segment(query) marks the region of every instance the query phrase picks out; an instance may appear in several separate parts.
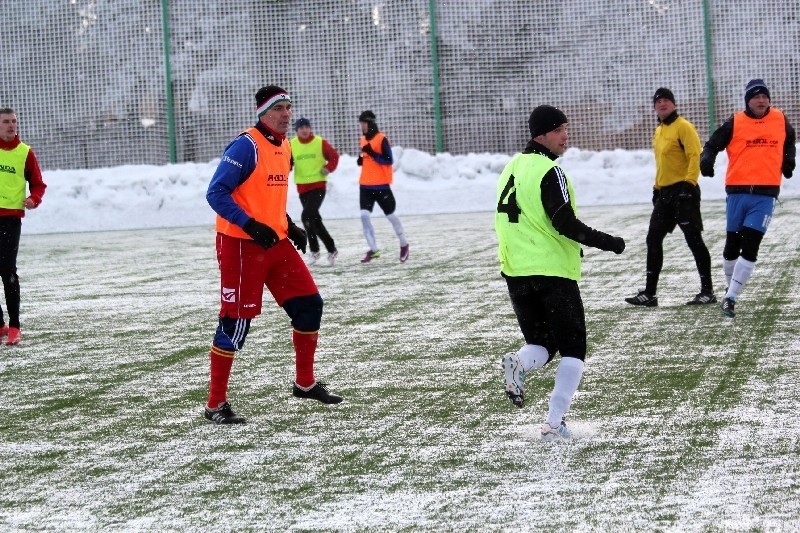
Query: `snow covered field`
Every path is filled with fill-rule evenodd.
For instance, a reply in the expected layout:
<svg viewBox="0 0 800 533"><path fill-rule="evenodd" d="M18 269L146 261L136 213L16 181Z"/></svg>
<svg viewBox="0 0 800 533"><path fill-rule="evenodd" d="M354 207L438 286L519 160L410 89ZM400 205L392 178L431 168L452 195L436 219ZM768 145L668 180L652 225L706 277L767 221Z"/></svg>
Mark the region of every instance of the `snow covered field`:
<svg viewBox="0 0 800 533"><path fill-rule="evenodd" d="M755 273L743 295L734 321L723 318L717 308L682 306L699 288L691 257L680 235L668 236L658 309L633 308L622 301L644 282L644 240L649 212L649 183L611 203L640 202L627 206L586 206L579 214L590 225L625 237L629 247L622 256L587 249L581 290L587 310L589 354L587 370L568 420L578 438L566 445L540 443L535 434L544 416L555 368L528 375L528 406L514 409L503 394L499 357L522 343L496 263L492 223L493 179L480 175L471 180L485 183L489 199L456 205L450 193L462 195L462 187L447 187L439 211L475 211L403 217L411 244L411 261L401 265L392 253L397 244L387 221L375 217L379 242L388 253L370 266L357 263L365 248L358 218L330 219L329 226L342 254L338 265L313 269L326 304L316 369L346 401L335 407L293 399L290 392L293 364L288 320L279 308L266 304L234 366L230 401L250 422L241 428L210 426L200 415L207 388L207 353L215 323L218 278L210 219L201 194L208 174L181 185L178 168L148 170L164 188L141 186L136 197L107 185L85 186L86 226L93 205L99 214L98 225L128 198L133 209L123 218L105 219L106 227L139 226L147 218L165 225L203 222L192 228L24 235L19 267L23 290L23 344L0 348L0 397L7 415L0 418L0 462L3 466L0 529L198 531L374 530L733 531L790 531L800 529L800 390L798 265L800 201L788 198L777 209ZM702 204L718 290L725 204L717 200ZM166 214L182 205L188 218L157 218L145 198L164 200ZM84 171L85 181L128 181L122 168L112 175ZM576 186L579 197L596 199L585 179ZM48 215L43 208L24 221L29 228ZM39 226L42 232L66 230L71 218L57 227ZM632 178L636 171L620 165L615 172ZM50 173L51 194L62 174ZM500 164L485 156L486 173ZM50 197L53 210L61 203L57 193ZM405 180L431 187L437 181Z"/></svg>

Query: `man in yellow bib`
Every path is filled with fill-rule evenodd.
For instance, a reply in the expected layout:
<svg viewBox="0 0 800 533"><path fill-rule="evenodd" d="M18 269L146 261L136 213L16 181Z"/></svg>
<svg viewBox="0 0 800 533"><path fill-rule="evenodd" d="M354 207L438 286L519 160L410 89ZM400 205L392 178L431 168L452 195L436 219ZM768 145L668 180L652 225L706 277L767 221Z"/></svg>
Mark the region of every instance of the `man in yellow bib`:
<svg viewBox="0 0 800 533"><path fill-rule="evenodd" d="M566 116L557 108L543 105L535 108L528 119L531 139L523 152L517 155L507 164L498 181L495 227L499 243L499 256L502 275L506 281L513 308L526 344L518 351L507 354L503 359L506 392L513 405L522 408L524 403L524 378L527 371L544 367L558 351L561 357L555 376L555 385L549 401L549 412L541 430L541 440L558 440L572 438L564 419L582 377L586 352L586 331L584 310L578 285L581 275L581 246L589 246L621 254L625 248L624 240L593 229L577 218L574 192L568 176L556 161L566 150L569 137Z"/></svg>
<svg viewBox="0 0 800 533"><path fill-rule="evenodd" d="M293 175L303 209L301 219L307 234L310 255L307 261L308 266L315 264L321 256L319 242L322 241L328 253L327 262L330 267L334 265L338 254L334 241L324 225L319 211L324 200L326 192L328 175L336 169L339 161L339 154L331 144L313 131L309 119L300 117L295 123L296 136L290 141L292 152Z"/></svg>
<svg viewBox="0 0 800 533"><path fill-rule="evenodd" d="M31 147L20 141L17 130L17 116L14 110L9 108L1 108L0 113L0 275L3 285L8 315L7 324L0 306L0 340L5 339L6 345L17 345L21 340L19 309L20 309L20 289L16 263L21 233L21 223L27 209L34 209L41 203L46 187L41 174L36 157ZM26 196L26 188L31 192Z"/></svg>

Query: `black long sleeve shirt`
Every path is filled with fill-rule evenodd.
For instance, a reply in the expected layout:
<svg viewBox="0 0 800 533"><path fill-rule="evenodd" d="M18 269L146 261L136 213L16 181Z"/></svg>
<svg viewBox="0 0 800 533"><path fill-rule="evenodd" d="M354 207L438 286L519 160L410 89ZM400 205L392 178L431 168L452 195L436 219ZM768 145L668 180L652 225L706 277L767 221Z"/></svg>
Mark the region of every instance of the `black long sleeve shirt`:
<svg viewBox="0 0 800 533"><path fill-rule="evenodd" d="M566 177L562 169L556 165L547 172L541 182L541 195L543 208L558 233L585 246L592 247L607 251L613 251L614 237L603 232L591 228L578 219L572 207L568 189ZM531 139L523 152L527 154L533 153L545 156L554 161L558 158L545 147Z"/></svg>

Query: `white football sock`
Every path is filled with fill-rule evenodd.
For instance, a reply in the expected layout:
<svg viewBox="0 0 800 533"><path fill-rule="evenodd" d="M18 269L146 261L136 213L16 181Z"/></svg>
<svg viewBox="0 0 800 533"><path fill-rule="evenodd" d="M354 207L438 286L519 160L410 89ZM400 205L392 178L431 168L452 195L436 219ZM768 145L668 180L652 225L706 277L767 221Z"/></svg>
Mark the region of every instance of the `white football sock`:
<svg viewBox="0 0 800 533"><path fill-rule="evenodd" d="M744 286L752 275L755 266L755 262L749 261L741 257L739 257L736 263L726 297L736 301Z"/></svg>
<svg viewBox="0 0 800 533"><path fill-rule="evenodd" d="M574 357L568 357L562 356L557 369L555 377L555 385L549 401L549 410L546 421L552 427L558 427L561 423L563 417L569 409L574 395L578 387L581 380L584 368L584 361Z"/></svg>
<svg viewBox="0 0 800 533"><path fill-rule="evenodd" d="M405 236L403 227L399 218L396 214L392 213L392 214L386 216L391 223L398 238L401 246L406 246L408 243Z"/></svg>
<svg viewBox="0 0 800 533"><path fill-rule="evenodd" d="M378 251L373 225L372 225L370 216L370 212L366 210L361 210L360 212L364 235L371 251L375 252Z"/></svg>
<svg viewBox="0 0 800 533"><path fill-rule="evenodd" d="M526 371L543 367L549 359L549 355L547 349L541 345L525 344L517 353L522 365L523 370Z"/></svg>
<svg viewBox="0 0 800 533"><path fill-rule="evenodd" d="M726 281L726 286L730 288L731 280L737 260L728 260L723 257L723 270Z"/></svg>

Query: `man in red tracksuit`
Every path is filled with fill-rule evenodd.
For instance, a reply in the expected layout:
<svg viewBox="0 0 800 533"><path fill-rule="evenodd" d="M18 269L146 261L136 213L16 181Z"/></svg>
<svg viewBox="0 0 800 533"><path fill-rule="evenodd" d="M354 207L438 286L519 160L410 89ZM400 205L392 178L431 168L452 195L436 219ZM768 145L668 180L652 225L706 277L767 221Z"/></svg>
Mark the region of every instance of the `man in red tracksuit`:
<svg viewBox="0 0 800 533"><path fill-rule="evenodd" d="M40 204L46 188L33 150L19 139L17 128L17 116L14 110L3 107L0 111L0 276L3 284L8 314L8 324L0 306L0 340L5 339L6 345L16 345L21 341L20 320L19 314L20 304L20 289L16 263L21 233L21 220L25 215L25 209L34 209ZM26 197L26 186L30 192Z"/></svg>
<svg viewBox="0 0 800 533"><path fill-rule="evenodd" d="M315 399L326 404L340 403L342 398L329 392L323 383L316 381L314 374L314 359L322 313L323 301L308 268L291 243L304 252L307 244L306 233L293 223L286 212L288 181L291 165L291 148L286 136L291 120L291 100L284 89L270 84L256 92L257 124L237 136L226 148L207 191L207 200L216 213L216 250L221 276L219 321L210 354L210 385L205 417L216 424L238 424L246 421L233 411L227 399L228 384L235 353L242 348L252 319L261 313L263 290L265 286L291 319L295 352L296 374L292 392L295 397Z"/></svg>

